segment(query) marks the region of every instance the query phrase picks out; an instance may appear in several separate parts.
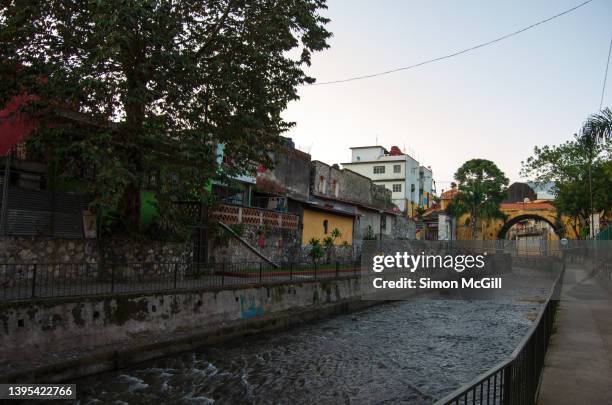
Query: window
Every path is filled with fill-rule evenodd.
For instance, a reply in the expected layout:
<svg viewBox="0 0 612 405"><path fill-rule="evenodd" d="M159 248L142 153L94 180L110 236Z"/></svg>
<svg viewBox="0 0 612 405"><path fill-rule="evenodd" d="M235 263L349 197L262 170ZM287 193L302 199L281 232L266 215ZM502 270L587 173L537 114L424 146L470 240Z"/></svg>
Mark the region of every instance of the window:
<svg viewBox="0 0 612 405"><path fill-rule="evenodd" d="M401 192L402 190L402 184L393 184L392 191L395 192Z"/></svg>
<svg viewBox="0 0 612 405"><path fill-rule="evenodd" d="M328 221L327 219L323 221L324 234L327 234L328 232Z"/></svg>
<svg viewBox="0 0 612 405"><path fill-rule="evenodd" d="M325 178L324 176L320 176L319 180L319 184L318 191L321 193L325 193L326 185Z"/></svg>
<svg viewBox="0 0 612 405"><path fill-rule="evenodd" d="M385 172L385 166L374 166L373 169L373 173L376 174L384 174Z"/></svg>
<svg viewBox="0 0 612 405"><path fill-rule="evenodd" d="M393 167L394 173L401 173L401 165L394 165Z"/></svg>
<svg viewBox="0 0 612 405"><path fill-rule="evenodd" d="M150 190L156 190L158 185L158 174L156 171L152 171L145 175L144 184L144 188Z"/></svg>
<svg viewBox="0 0 612 405"><path fill-rule="evenodd" d="M28 154L28 153L25 142L20 142L16 145L15 150L15 158L18 160L27 160Z"/></svg>

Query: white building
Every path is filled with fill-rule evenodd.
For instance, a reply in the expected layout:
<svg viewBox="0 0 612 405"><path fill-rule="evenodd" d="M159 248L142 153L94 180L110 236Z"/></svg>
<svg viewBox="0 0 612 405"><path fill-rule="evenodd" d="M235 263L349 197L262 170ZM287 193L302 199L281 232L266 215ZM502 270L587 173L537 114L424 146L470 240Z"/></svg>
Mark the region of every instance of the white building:
<svg viewBox="0 0 612 405"><path fill-rule="evenodd" d="M382 146L351 147L351 162L341 164L346 168L370 178L376 184L384 185L388 189L392 191L393 202L402 210L412 216L418 206L427 207L431 205L431 198L436 189L431 168L420 165L418 161L409 155L402 153L400 149L394 146L390 152Z"/></svg>

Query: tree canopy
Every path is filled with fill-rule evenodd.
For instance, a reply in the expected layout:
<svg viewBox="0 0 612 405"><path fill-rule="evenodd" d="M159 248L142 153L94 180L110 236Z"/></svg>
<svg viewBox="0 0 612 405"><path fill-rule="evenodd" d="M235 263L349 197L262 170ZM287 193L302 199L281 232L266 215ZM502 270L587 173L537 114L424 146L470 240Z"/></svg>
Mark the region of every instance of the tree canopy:
<svg viewBox="0 0 612 405"><path fill-rule="evenodd" d="M453 176L458 183L458 192L449 206L448 211L453 215L458 216L467 213L470 215L469 219L472 231L472 238L475 239L477 235L477 220L484 218L503 218L503 213L499 210L500 203L504 200L509 180L499 168L492 161L484 159L473 159L464 163Z"/></svg>
<svg viewBox="0 0 612 405"><path fill-rule="evenodd" d="M567 141L559 145L538 147L534 147L534 154L523 163L521 175L540 183L554 182L555 204L558 211L574 219L574 229L577 234L581 234L581 228L589 221L592 189L593 207L594 212L608 211L612 210L612 112L607 108L598 113L593 115L586 120L579 134L575 135L573 140ZM591 188L589 184L589 171L591 175Z"/></svg>
<svg viewBox="0 0 612 405"><path fill-rule="evenodd" d="M279 135L294 125L282 119L281 113L290 101L297 99L297 85L314 81L303 69L310 64L312 52L327 49L330 35L325 26L329 20L319 13L326 8L326 0L210 0L196 1L132 0L63 1L52 0L41 2L3 2L0 6L0 56L3 61L0 71L0 106L17 94L34 94L36 100L26 107L42 118L52 117L47 125L41 126L32 137L32 147L39 148L48 158L59 159L60 176L82 178L83 166L92 167L95 175L86 178L88 189L102 206L115 207L122 201L133 211L135 193L152 172L161 173L163 186L157 192L158 201L199 197L209 179L248 173L255 161L271 167L267 152L279 145ZM52 110L67 110L87 114L88 120L62 119L48 113ZM216 170L215 151L218 144L223 144L228 159L224 172Z"/></svg>

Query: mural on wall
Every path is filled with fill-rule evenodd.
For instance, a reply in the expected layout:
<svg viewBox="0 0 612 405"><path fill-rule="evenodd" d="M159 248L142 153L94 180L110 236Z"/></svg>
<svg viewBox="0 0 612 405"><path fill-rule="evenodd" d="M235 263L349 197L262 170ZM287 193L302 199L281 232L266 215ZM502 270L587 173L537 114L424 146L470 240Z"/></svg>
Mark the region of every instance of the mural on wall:
<svg viewBox="0 0 612 405"><path fill-rule="evenodd" d="M246 297L243 295L239 295L240 308L240 312L241 318L246 319L250 319L256 317L262 317L264 314L264 310L263 305L257 305L256 301L254 297Z"/></svg>

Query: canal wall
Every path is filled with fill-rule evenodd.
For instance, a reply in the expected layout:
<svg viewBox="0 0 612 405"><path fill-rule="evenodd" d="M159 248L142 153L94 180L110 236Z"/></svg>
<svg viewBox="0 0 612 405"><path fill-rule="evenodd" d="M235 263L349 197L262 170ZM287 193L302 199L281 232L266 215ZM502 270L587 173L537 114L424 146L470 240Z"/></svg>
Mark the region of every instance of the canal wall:
<svg viewBox="0 0 612 405"><path fill-rule="evenodd" d="M351 276L346 278L282 283L259 286L241 286L158 293L143 293L30 300L0 303L0 382L51 382L75 379L81 376L123 368L135 363L180 352L196 349L202 346L261 332L283 329L300 323L358 310L384 302L374 299L371 283L364 282L362 277ZM497 261L491 258L492 270L503 272L510 269L510 257L499 257ZM418 290L407 294L417 295ZM407 298L405 292L400 298Z"/></svg>
<svg viewBox="0 0 612 405"><path fill-rule="evenodd" d="M45 382L67 380L94 373L116 369L141 361L196 348L200 346L258 332L286 328L294 324L359 309L377 303L360 300L360 286L357 277L343 279L272 285L257 287L202 291L188 291L170 294L146 294L87 297L8 303L0 303L0 381Z"/></svg>

